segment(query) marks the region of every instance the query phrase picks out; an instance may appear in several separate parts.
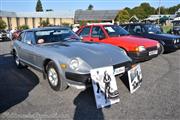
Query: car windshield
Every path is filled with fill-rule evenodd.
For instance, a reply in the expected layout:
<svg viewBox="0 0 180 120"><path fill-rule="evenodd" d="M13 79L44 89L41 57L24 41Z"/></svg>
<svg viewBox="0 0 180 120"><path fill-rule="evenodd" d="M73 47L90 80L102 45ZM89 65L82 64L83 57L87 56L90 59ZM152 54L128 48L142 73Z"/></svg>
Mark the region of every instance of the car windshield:
<svg viewBox="0 0 180 120"><path fill-rule="evenodd" d="M145 25L145 29L148 33L153 34L161 34L162 32L161 28L159 27L161 26L155 25Z"/></svg>
<svg viewBox="0 0 180 120"><path fill-rule="evenodd" d="M68 29L51 29L49 30L43 30L35 32L36 40L36 41L41 40L43 40L43 43L48 43L57 42L72 41L70 40L75 41L73 40L77 41L80 41L80 39L75 33Z"/></svg>
<svg viewBox="0 0 180 120"><path fill-rule="evenodd" d="M110 37L115 37L122 36L129 35L129 34L126 30L121 27L117 25L107 25L105 26L104 27L104 28Z"/></svg>

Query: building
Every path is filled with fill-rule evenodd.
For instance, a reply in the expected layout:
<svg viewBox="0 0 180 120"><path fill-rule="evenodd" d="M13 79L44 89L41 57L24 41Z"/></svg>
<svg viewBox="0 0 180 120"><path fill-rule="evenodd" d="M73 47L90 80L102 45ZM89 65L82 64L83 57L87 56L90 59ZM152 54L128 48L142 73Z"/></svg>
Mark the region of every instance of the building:
<svg viewBox="0 0 180 120"><path fill-rule="evenodd" d="M1 19L5 21L7 25L7 29L14 29L18 27L19 26L24 25L28 25L30 29L31 28L35 28L40 26L40 22L43 20L48 20L51 25L56 25L69 24L73 24L74 22L74 18L73 20L74 14L74 13L69 11L57 12L25 12L14 12L0 11L0 19Z"/></svg>
<svg viewBox="0 0 180 120"><path fill-rule="evenodd" d="M153 22L158 20L159 19L164 18L162 17L166 17L170 20L173 20L175 17L175 15L171 14L173 15L169 14L165 14L167 15L151 15L147 18L143 20L148 21L152 21Z"/></svg>
<svg viewBox="0 0 180 120"><path fill-rule="evenodd" d="M120 10L76 10L75 13L75 18L74 16L75 23L88 22L110 22L114 23L114 19L115 19L119 11Z"/></svg>

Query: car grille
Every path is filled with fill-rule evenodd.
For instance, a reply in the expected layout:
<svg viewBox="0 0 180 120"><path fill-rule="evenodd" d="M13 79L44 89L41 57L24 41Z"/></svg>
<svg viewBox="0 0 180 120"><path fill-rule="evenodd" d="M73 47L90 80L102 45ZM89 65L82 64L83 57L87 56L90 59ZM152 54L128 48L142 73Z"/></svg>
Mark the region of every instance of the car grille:
<svg viewBox="0 0 180 120"><path fill-rule="evenodd" d="M152 47L146 48L147 51L157 50L157 46Z"/></svg>

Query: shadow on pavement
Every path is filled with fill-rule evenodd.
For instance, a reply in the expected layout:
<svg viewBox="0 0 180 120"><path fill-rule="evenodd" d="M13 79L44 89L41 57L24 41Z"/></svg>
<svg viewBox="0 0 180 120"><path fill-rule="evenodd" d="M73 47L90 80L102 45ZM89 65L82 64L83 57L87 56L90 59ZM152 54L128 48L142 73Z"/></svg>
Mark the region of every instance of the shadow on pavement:
<svg viewBox="0 0 180 120"><path fill-rule="evenodd" d="M73 120L104 120L104 116L102 110L103 109L97 109L96 107L95 98L93 92L93 87L89 87L91 88L88 88L81 92L74 100L74 104L76 105L76 109L75 111Z"/></svg>
<svg viewBox="0 0 180 120"><path fill-rule="evenodd" d="M10 54L3 54L5 55L0 55L0 113L1 113L7 110L13 106L23 101L28 97L29 93L39 82L39 80L37 76L31 71L27 69L17 69L14 63L13 58Z"/></svg>

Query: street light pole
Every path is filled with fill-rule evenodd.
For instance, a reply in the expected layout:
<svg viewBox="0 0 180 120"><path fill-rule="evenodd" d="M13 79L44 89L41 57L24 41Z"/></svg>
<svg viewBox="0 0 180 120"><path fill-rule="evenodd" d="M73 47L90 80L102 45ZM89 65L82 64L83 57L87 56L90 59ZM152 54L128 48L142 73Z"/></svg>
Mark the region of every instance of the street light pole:
<svg viewBox="0 0 180 120"><path fill-rule="evenodd" d="M158 17L158 24L159 26L160 18L160 8L161 0L159 0L159 4Z"/></svg>

